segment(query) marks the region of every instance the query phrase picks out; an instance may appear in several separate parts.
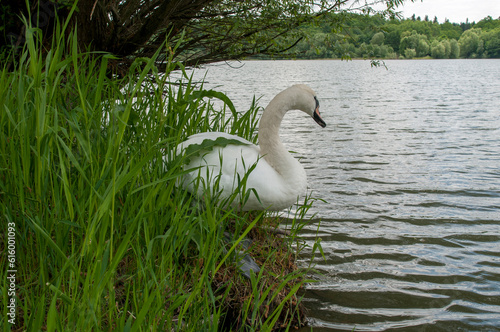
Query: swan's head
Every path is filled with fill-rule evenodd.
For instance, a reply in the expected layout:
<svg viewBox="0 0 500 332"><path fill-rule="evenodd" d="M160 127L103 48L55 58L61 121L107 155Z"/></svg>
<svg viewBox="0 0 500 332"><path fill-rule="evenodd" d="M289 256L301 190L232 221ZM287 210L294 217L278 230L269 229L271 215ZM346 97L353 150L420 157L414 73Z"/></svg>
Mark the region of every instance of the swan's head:
<svg viewBox="0 0 500 332"><path fill-rule="evenodd" d="M295 96L295 106L302 111L308 114L322 127L326 127L326 123L324 121L321 117L319 110L319 102L314 91L307 85L299 84L300 85L295 85L290 88Z"/></svg>

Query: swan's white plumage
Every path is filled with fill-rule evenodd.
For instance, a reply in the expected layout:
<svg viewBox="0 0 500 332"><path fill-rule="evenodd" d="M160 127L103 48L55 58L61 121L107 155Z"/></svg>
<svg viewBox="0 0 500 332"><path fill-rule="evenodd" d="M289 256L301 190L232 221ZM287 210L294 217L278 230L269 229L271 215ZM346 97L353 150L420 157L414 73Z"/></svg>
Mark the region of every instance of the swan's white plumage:
<svg viewBox="0 0 500 332"><path fill-rule="evenodd" d="M201 144L206 140L215 140L220 137L230 140L237 140L243 144L229 144L225 146L216 146L209 150L190 157L188 162L182 167L186 170L194 169L183 177L181 183L189 192L194 193L201 197L207 189L213 189L217 180L222 199L228 197L237 189L238 179L243 179L251 167L255 166L246 179L246 190L254 189L257 193L258 199L252 191L244 204L240 207L241 200L236 199L231 205L244 210L261 210L267 208L271 210L281 210L290 206L295 203L298 197L306 191L307 185L307 179L305 171L302 166L285 148L279 138L278 133L282 118L287 111L293 109L299 109L314 117L319 124L324 127L324 123L319 116L318 105L313 91L305 85L295 85L283 91L276 96L265 109L259 125L259 146L237 136L219 132L208 132L196 134L191 136L177 147L178 154L185 150L191 144Z"/></svg>

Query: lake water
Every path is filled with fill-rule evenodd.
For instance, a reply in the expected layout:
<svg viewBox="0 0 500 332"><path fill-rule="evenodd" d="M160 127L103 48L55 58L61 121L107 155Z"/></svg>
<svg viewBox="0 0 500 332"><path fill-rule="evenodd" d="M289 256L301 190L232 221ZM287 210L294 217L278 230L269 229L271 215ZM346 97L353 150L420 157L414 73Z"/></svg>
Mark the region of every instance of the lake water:
<svg viewBox="0 0 500 332"><path fill-rule="evenodd" d="M312 212L317 214L313 223L305 228L302 235L310 243L319 235L326 258L316 257L318 274L313 276L318 282L307 286L304 300L314 331L500 331L500 60L397 60L385 62L387 67L371 68L369 61L252 61L232 64L236 69L223 65L209 66L206 78L209 87L217 86L230 97L239 109L247 109L254 95L262 97L259 105L265 106L276 93L293 84L306 83L316 91L327 127L323 129L301 112L288 113L280 132L285 145L299 157L307 170L310 190L326 202L316 201ZM198 70L196 76L203 77L204 71Z"/></svg>

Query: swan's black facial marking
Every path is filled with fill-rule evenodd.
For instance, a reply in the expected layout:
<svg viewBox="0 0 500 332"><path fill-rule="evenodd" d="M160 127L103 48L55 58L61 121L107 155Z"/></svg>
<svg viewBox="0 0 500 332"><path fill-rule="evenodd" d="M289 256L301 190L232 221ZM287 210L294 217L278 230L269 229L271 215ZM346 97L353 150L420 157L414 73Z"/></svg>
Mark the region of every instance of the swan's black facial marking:
<svg viewBox="0 0 500 332"><path fill-rule="evenodd" d="M314 96L314 97L316 104L315 110L313 114L313 118L322 128L326 127L326 123L323 120L320 115L319 108L319 102L316 96Z"/></svg>

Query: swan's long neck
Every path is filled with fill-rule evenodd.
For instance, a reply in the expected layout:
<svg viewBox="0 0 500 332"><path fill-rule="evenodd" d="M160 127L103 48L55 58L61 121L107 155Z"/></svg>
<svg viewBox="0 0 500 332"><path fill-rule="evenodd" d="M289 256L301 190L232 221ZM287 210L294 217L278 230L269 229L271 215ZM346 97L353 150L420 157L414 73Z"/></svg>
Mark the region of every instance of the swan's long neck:
<svg viewBox="0 0 500 332"><path fill-rule="evenodd" d="M306 182L305 171L298 161L291 155L282 143L279 136L279 130L283 117L289 110L294 109L295 102L294 97L286 94L286 90L277 95L269 104L264 111L259 124L259 145L265 160L281 175L285 181L294 183L297 185L301 182Z"/></svg>

